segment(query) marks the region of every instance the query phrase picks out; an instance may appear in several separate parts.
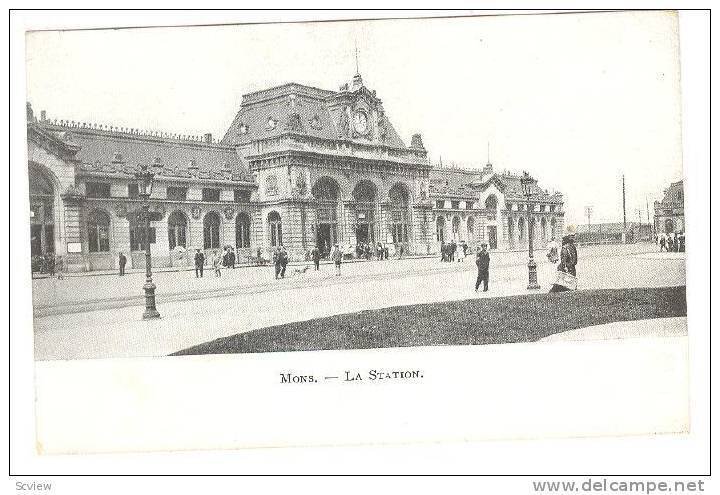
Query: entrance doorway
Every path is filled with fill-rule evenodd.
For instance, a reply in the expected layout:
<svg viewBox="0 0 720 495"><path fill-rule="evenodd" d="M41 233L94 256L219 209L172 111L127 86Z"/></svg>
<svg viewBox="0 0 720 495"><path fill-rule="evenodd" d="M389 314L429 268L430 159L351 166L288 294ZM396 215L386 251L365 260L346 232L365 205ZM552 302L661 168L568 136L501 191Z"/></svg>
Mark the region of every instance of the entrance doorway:
<svg viewBox="0 0 720 495"><path fill-rule="evenodd" d="M54 188L52 183L48 177L34 166L29 166L29 173L30 197L30 240L31 256L41 256L47 254L54 254L55 250L54 235L55 235L54 224Z"/></svg>
<svg viewBox="0 0 720 495"><path fill-rule="evenodd" d="M363 180L356 185L353 191L353 195L355 215L355 224L356 244L375 244L375 221L376 199L376 187L371 181Z"/></svg>
<svg viewBox="0 0 720 495"><path fill-rule="evenodd" d="M328 256L334 244L338 243L338 218L339 186L336 181L328 177L322 177L317 181L312 189L312 193L317 202L316 239L316 244L320 252L323 257Z"/></svg>
<svg viewBox="0 0 720 495"><path fill-rule="evenodd" d="M488 226L487 228L489 248L495 250L493 249L497 249L497 227L495 226Z"/></svg>

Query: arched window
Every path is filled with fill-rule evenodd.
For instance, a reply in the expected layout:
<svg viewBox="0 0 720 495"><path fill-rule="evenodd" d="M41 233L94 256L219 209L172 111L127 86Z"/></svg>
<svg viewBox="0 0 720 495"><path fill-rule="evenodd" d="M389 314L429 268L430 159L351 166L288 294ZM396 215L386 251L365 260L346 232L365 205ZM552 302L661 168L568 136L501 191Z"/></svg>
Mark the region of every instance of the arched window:
<svg viewBox="0 0 720 495"><path fill-rule="evenodd" d="M408 242L408 218L409 196L407 189L402 184L396 184L389 190L389 197L391 205L391 232L394 243L401 243Z"/></svg>
<svg viewBox="0 0 720 495"><path fill-rule="evenodd" d="M186 237L187 221L185 215L179 211L174 211L168 218L168 237L169 249L171 250L178 246L186 247Z"/></svg>
<svg viewBox="0 0 720 495"><path fill-rule="evenodd" d="M278 194L278 189L277 176L271 175L266 178L266 187L265 191L267 196L273 196Z"/></svg>
<svg viewBox="0 0 720 495"><path fill-rule="evenodd" d="M237 215L235 222L236 224L236 248L250 248L250 218L246 213L242 212Z"/></svg>
<svg viewBox="0 0 720 495"><path fill-rule="evenodd" d="M665 229L666 233L670 233L674 232L674 223L672 219L666 219L665 222Z"/></svg>
<svg viewBox="0 0 720 495"><path fill-rule="evenodd" d="M220 248L220 226L221 222L220 217L216 212L207 213L203 221L204 235L204 248L209 249Z"/></svg>
<svg viewBox="0 0 720 495"><path fill-rule="evenodd" d="M106 212L99 210L94 210L89 213L87 222L88 244L88 252L110 252L110 241L109 237L110 227L110 217Z"/></svg>
<svg viewBox="0 0 720 495"><path fill-rule="evenodd" d="M270 242L272 247L276 247L282 245L282 224L280 214L274 211L273 211L269 213L267 218L268 220L270 235Z"/></svg>
<svg viewBox="0 0 720 495"><path fill-rule="evenodd" d="M522 217L518 219L518 227L519 241L521 242L525 242L526 238L525 237L525 221Z"/></svg>
<svg viewBox="0 0 720 495"><path fill-rule="evenodd" d="M474 225L475 221L474 217L470 216L467 220L467 230L470 237L471 238L475 237L474 236Z"/></svg>
<svg viewBox="0 0 720 495"><path fill-rule="evenodd" d="M486 198L485 203L485 208L491 210L496 210L497 208L497 199L495 195L491 194Z"/></svg>
<svg viewBox="0 0 720 495"><path fill-rule="evenodd" d="M333 245L338 242L338 211L340 195L340 187L334 179L327 177L321 177L316 182L312 188L311 192L316 201L316 244L323 253L329 253Z"/></svg>
<svg viewBox="0 0 720 495"><path fill-rule="evenodd" d="M514 233L514 227L515 223L513 218L509 216L507 224L508 241L509 245L510 248L514 248L515 244Z"/></svg>
<svg viewBox="0 0 720 495"><path fill-rule="evenodd" d="M541 220L541 237L544 242L547 238L547 221L545 217L544 216Z"/></svg>

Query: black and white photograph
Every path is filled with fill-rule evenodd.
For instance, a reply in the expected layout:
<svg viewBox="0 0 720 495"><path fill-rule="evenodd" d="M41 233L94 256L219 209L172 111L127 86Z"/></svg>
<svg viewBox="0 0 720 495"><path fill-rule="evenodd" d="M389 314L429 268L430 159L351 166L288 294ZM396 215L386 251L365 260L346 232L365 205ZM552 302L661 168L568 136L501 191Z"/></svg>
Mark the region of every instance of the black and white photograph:
<svg viewBox="0 0 720 495"><path fill-rule="evenodd" d="M38 455L551 438L686 435L691 431L688 336L704 327L689 328L686 262L706 236L707 227L685 211L689 188L683 142L682 34L677 10L416 16L294 22L189 22L161 25L28 30L25 34L26 163L13 162L13 188L23 194L25 251L13 253L12 264L21 261L32 296L32 328L11 330L32 339ZM371 409L386 415L382 423L366 413ZM326 404L312 414L308 404Z"/></svg>

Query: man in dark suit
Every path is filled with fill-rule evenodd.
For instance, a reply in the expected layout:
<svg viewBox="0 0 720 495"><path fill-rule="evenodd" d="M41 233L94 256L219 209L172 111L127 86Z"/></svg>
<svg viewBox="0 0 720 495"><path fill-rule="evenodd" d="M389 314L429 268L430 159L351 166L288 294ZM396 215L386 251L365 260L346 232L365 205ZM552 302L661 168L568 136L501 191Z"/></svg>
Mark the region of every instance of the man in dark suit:
<svg viewBox="0 0 720 495"><path fill-rule="evenodd" d="M483 283L483 291L488 291L490 258L489 253L487 250L487 243L483 242L481 245L481 249L476 256L476 263L478 270L478 274L475 286L476 293L482 281Z"/></svg>
<svg viewBox="0 0 720 495"><path fill-rule="evenodd" d="M314 263L315 269L317 271L319 271L320 255L320 251L316 245L312 250L312 259Z"/></svg>
<svg viewBox="0 0 720 495"><path fill-rule="evenodd" d="M125 274L125 268L127 260L125 255L121 252L119 254L119 275L122 276Z"/></svg>
<svg viewBox="0 0 720 495"><path fill-rule="evenodd" d="M200 249L197 249L194 259L195 263L195 270L196 278L203 277L204 264L205 260L204 253L202 253Z"/></svg>

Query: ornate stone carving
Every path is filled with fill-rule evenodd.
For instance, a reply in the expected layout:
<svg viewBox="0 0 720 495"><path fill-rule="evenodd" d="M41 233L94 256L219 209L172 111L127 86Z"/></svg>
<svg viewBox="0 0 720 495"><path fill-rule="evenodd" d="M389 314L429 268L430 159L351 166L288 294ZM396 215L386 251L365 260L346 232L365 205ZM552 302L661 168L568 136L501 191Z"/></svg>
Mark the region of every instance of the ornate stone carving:
<svg viewBox="0 0 720 495"><path fill-rule="evenodd" d="M114 207L116 214L119 218L125 218L127 215L128 211L127 207L128 206L123 203L119 203L114 206Z"/></svg>
<svg viewBox="0 0 720 495"><path fill-rule="evenodd" d="M193 206L191 209L191 214L192 218L196 220L200 219L201 215L202 212L200 207L198 206Z"/></svg>
<svg viewBox="0 0 720 495"><path fill-rule="evenodd" d="M223 211L226 220L232 220L235 214L235 209L231 207L226 207Z"/></svg>

